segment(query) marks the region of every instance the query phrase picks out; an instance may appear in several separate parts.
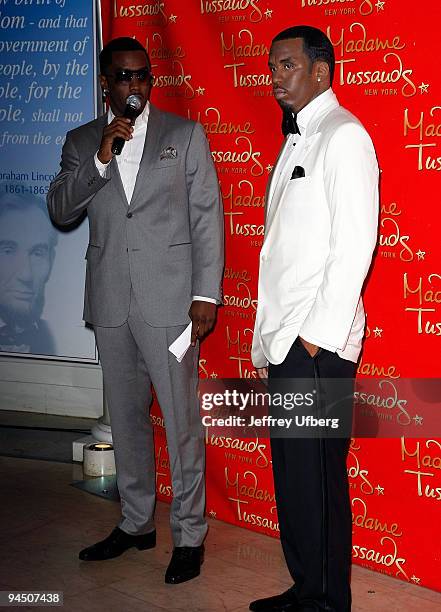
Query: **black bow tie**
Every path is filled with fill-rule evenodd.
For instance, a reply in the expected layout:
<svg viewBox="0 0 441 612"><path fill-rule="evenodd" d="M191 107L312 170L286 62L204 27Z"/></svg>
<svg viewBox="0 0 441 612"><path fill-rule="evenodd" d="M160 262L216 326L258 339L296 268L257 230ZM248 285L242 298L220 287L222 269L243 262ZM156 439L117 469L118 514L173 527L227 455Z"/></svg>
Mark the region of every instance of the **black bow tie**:
<svg viewBox="0 0 441 612"><path fill-rule="evenodd" d="M297 115L288 110L283 112L282 125L281 127L283 135L285 136L291 133L300 135L300 131L296 119Z"/></svg>

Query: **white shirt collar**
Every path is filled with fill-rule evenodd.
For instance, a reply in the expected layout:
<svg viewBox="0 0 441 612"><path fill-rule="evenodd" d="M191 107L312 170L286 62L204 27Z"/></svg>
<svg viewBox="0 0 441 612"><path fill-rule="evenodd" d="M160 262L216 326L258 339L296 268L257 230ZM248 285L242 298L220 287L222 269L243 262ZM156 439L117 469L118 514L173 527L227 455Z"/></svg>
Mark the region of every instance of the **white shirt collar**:
<svg viewBox="0 0 441 612"><path fill-rule="evenodd" d="M327 104L333 99L337 100L332 88L330 88L315 98L303 108L299 112L297 115L297 123L299 127L301 135L305 132L311 119L321 108Z"/></svg>
<svg viewBox="0 0 441 612"><path fill-rule="evenodd" d="M146 126L148 122L149 113L150 109L150 103L148 100L141 114L137 117L135 121L134 128L136 129L140 127ZM112 123L111 122L115 116L109 106L108 113L108 123Z"/></svg>

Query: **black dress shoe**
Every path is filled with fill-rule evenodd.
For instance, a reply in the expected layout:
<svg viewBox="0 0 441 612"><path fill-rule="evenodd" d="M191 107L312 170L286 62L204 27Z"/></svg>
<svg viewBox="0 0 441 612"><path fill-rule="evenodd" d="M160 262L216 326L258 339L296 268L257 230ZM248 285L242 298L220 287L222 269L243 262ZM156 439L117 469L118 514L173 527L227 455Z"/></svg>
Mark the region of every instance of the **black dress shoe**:
<svg viewBox="0 0 441 612"><path fill-rule="evenodd" d="M131 547L135 547L139 550L145 550L155 547L156 543L156 531L140 535L130 535L123 531L117 526L107 538L89 547L82 550L79 554L79 559L87 561L112 559L119 556Z"/></svg>
<svg viewBox="0 0 441 612"><path fill-rule="evenodd" d="M253 601L248 608L253 612L293 612L298 609L297 598L292 588L279 595L274 596Z"/></svg>
<svg viewBox="0 0 441 612"><path fill-rule="evenodd" d="M197 547L175 547L173 551L172 558L165 574L165 583L170 584L178 584L192 579L200 574L200 568L204 559L204 546L202 545Z"/></svg>

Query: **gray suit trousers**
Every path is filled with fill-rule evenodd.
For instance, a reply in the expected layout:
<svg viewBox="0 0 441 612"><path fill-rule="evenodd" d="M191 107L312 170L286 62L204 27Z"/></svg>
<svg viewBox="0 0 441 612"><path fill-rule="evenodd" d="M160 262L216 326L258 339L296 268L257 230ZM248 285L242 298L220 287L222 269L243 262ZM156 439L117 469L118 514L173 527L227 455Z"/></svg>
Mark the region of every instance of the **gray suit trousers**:
<svg viewBox="0 0 441 612"><path fill-rule="evenodd" d="M155 488L156 478L153 433L149 412L152 396L152 384L163 414L166 431L173 491L170 518L174 546L200 546L206 534L207 526L204 518L205 500L205 483L204 479L205 457L204 439L197 396L198 348L190 348L180 364L167 348L184 330L186 326L152 327L144 322L132 290L128 320L119 327L94 327L102 367L105 390L110 414L122 515L119 527L130 535L148 533L154 529Z"/></svg>

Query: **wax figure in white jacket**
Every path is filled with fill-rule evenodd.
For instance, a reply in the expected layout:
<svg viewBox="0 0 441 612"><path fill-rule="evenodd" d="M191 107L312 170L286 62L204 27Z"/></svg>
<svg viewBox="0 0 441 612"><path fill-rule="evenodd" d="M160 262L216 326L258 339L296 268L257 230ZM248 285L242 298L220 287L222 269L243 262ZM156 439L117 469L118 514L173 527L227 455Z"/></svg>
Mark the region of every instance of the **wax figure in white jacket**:
<svg viewBox="0 0 441 612"><path fill-rule="evenodd" d="M293 133L286 136L267 190L265 239L260 256L258 304L252 350L252 360L261 377L269 376L270 388L275 379L310 379L319 385L322 398L330 395L329 379L343 379L343 389L350 397L363 338L365 318L361 294L376 243L378 208L378 167L371 139L357 118L340 106L331 88L335 60L332 45L322 31L306 26L299 26L282 32L273 40L269 58L274 94ZM249 608L254 611L281 610L329 610L343 612L350 610L351 517L346 466L348 438L297 438L295 432L282 438L275 432L271 440L276 498L283 549L294 584L286 593L253 602ZM351 402L345 407L351 411Z"/></svg>

